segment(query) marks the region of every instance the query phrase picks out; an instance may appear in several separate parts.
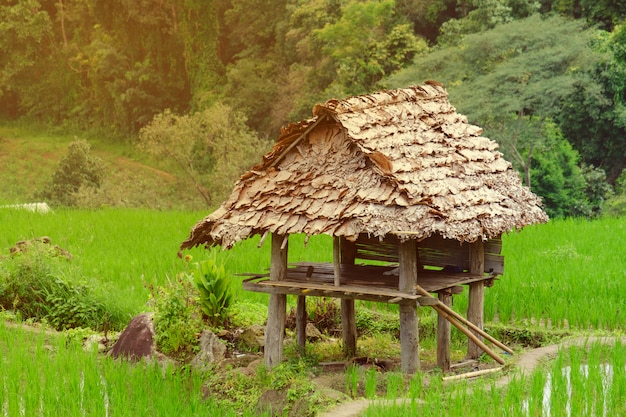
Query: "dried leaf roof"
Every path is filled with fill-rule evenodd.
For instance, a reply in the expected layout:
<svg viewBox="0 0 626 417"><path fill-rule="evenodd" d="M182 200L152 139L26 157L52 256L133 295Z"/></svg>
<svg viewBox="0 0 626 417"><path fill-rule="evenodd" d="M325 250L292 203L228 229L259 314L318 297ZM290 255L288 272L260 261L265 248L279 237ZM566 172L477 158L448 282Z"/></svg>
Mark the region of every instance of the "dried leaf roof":
<svg viewBox="0 0 626 417"><path fill-rule="evenodd" d="M449 103L445 89L437 82L428 82L424 85L329 101L314 108L314 118L285 126L273 148L262 161L239 179L230 197L214 212L196 224L180 249L199 245L231 247L236 242L267 231L282 234L302 233L341 236L354 240L363 232L380 238L393 233L401 239L423 239L435 234L462 241L492 238L527 225L547 221L539 198L523 185L510 163L503 158L495 142L482 136L482 129L471 124Z"/></svg>

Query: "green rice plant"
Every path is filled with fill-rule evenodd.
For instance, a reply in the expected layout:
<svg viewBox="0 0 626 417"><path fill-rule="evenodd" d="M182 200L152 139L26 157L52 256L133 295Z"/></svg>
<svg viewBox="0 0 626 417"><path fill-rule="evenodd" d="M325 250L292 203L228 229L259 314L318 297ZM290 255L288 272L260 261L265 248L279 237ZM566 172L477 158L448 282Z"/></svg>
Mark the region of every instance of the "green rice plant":
<svg viewBox="0 0 626 417"><path fill-rule="evenodd" d="M352 364L346 368L345 377L346 392L349 396L353 398L357 398L358 394L359 382L359 366Z"/></svg>
<svg viewBox="0 0 626 417"><path fill-rule="evenodd" d="M235 408L232 404L219 405L212 397L203 398L205 376L188 368L175 368L161 365L157 362L132 364L127 361L119 361L100 356L94 351L84 351L80 343L71 343L61 334L55 335L48 332L5 327L4 322L0 322L0 366L2 370L0 377L0 414L7 417L30 416L104 416L127 417L142 415L175 415L180 417L209 415L230 417L241 416L249 417L259 415L250 405L240 404Z"/></svg>
<svg viewBox="0 0 626 417"><path fill-rule="evenodd" d="M233 299L230 287L230 282L226 275L225 270L223 265L218 265L215 260L211 259L194 264L195 266L192 272L194 281L199 293L199 305L205 317L213 327L218 327L223 325L227 319L228 315L228 310L232 303Z"/></svg>
<svg viewBox="0 0 626 417"><path fill-rule="evenodd" d="M404 390L404 375L399 372L391 372L387 374L386 389L386 398L390 399L394 399L398 397Z"/></svg>
<svg viewBox="0 0 626 417"><path fill-rule="evenodd" d="M375 367L371 367L366 373L365 388L365 397L369 399L375 398L377 395L377 387L378 373Z"/></svg>

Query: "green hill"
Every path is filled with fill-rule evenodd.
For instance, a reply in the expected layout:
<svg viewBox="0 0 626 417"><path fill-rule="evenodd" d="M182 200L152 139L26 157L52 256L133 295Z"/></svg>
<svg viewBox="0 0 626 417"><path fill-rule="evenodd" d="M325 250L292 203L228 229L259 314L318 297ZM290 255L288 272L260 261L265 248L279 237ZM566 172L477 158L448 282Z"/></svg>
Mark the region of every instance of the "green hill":
<svg viewBox="0 0 626 417"><path fill-rule="evenodd" d="M42 201L41 192L50 180L61 158L66 154L69 143L77 138L86 140L91 144L93 153L105 162L107 170L102 186L96 193L81 193L79 200L82 207L141 207L155 209L201 210L206 208L201 198L185 183L184 178L174 167L168 166L165 162L151 160L140 154L130 143L97 136L81 137L71 134L33 130L22 126L2 125L0 131L0 204L12 204Z"/></svg>

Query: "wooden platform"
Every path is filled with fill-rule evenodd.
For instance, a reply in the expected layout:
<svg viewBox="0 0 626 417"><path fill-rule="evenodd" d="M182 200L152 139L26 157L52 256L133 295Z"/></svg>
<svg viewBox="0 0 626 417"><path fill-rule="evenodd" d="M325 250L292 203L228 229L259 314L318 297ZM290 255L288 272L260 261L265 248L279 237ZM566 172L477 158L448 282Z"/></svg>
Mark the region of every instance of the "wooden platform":
<svg viewBox="0 0 626 417"><path fill-rule="evenodd" d="M341 278L339 286L334 285L334 272L332 264L322 263L297 263L288 268L286 280L282 281L269 281L269 274L243 274L249 276L243 283L243 290L268 293L313 296L319 296L349 299L355 299L391 303L399 303L403 301L414 301L424 306L433 304L433 298L398 291L399 279L394 267L386 266L363 265L349 266L342 265L340 271ZM418 272L417 283L428 292L433 293L457 286L474 282L494 279L494 275L475 275L463 272L455 273L440 271L423 270Z"/></svg>

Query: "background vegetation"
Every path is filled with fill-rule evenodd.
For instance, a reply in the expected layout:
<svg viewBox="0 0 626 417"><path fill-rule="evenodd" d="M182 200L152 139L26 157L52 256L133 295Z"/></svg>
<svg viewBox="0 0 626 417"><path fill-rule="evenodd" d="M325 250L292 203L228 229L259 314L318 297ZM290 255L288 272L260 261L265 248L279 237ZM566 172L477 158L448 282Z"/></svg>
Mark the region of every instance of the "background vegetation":
<svg viewBox="0 0 626 417"><path fill-rule="evenodd" d="M623 188L616 187L625 164L626 146L626 7L618 0L232 0L162 0L136 2L129 0L9 0L0 4L0 119L7 121L23 120L74 133L80 138L108 145L121 141L130 149L139 141L143 153L156 155L172 181L198 191L177 204L217 206L240 171L256 162L284 123L308 117L315 102L436 79L446 84L452 102L470 121L485 128L485 135L498 141L508 160L512 161L528 185L543 197L550 216L596 216L605 209L623 212ZM90 187L59 203L83 206L94 200L118 206L143 205L147 202L121 199L119 189L130 186L111 165L98 188ZM64 151L48 157L58 163ZM190 138L182 148L180 138ZM12 151L4 141L1 148Z"/></svg>

